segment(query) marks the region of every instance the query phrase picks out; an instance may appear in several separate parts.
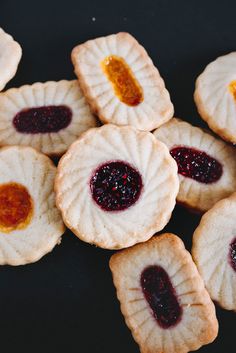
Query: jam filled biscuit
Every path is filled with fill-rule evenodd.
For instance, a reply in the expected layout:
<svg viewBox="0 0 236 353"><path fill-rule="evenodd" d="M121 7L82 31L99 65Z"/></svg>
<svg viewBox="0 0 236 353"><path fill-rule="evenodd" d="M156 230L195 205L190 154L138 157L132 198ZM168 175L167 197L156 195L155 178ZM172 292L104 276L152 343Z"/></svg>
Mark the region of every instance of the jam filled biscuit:
<svg viewBox="0 0 236 353"><path fill-rule="evenodd" d="M4 88L8 81L9 81L13 78L15 74L22 55L22 50L19 44L15 41L14 40L11 35L7 34L1 27L0 30L0 91Z"/></svg>
<svg viewBox="0 0 236 353"><path fill-rule="evenodd" d="M141 353L184 353L195 350L211 342L216 338L218 331L218 323L216 318L214 305L204 287L203 282L190 255L179 238L172 234L164 234L153 238L147 242L122 251L111 256L110 265L117 294L126 323L131 330L133 337L139 345Z"/></svg>
<svg viewBox="0 0 236 353"><path fill-rule="evenodd" d="M55 245L59 243L61 237L64 232L64 226L59 212L55 204L55 196L53 188L56 169L51 160L46 156L29 147L15 146L0 148L0 251L0 264L21 265L37 261L44 255L52 250Z"/></svg>
<svg viewBox="0 0 236 353"><path fill-rule="evenodd" d="M68 148L83 132L92 127L97 126L97 119L93 116L76 80L70 81L64 80L57 82L36 83L32 85L25 85L19 88L10 89L0 94L0 145L28 145L46 154L54 156L63 154Z"/></svg>
<svg viewBox="0 0 236 353"><path fill-rule="evenodd" d="M236 51L220 57L208 65L203 72L197 79L194 97L198 110L201 116L208 124L213 131L227 141L234 143L236 143L236 118L235 120L236 112Z"/></svg>
<svg viewBox="0 0 236 353"><path fill-rule="evenodd" d="M236 311L236 221L235 217L236 211L236 193L235 193L228 198L227 198L220 201L202 217L201 221L193 236L193 245L192 254L199 271L205 283L205 285L212 299L218 302L223 308Z"/></svg>
<svg viewBox="0 0 236 353"><path fill-rule="evenodd" d="M151 133L138 131L132 127L120 127L108 124L99 128L91 129L72 145L60 161L55 185L57 205L62 212L63 218L67 226L82 240L107 249L115 249L127 247L139 242L145 241L165 226L171 216L179 186L176 164L170 156L168 150L164 144L156 140Z"/></svg>
<svg viewBox="0 0 236 353"><path fill-rule="evenodd" d="M91 40L74 48L72 52L72 60L82 89L92 109L104 123L112 123L118 125L131 125L139 129L146 131L150 131L158 127L168 120L173 117L173 106L170 100L169 94L165 87L164 82L144 48L128 33L120 33Z"/></svg>
<svg viewBox="0 0 236 353"><path fill-rule="evenodd" d="M177 197L177 201L185 206L198 211L203 212L211 208L219 200L228 196L236 190L236 166L235 149L222 141L205 132L201 129L184 122L177 119L173 119L155 131L154 134L158 139L166 144L170 151L170 153L177 163L180 182L180 189Z"/></svg>

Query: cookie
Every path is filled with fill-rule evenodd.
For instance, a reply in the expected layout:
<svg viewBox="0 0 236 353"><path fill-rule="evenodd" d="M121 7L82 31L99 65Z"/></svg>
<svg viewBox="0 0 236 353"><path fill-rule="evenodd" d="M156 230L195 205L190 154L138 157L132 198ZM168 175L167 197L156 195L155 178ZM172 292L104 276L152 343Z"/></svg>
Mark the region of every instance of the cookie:
<svg viewBox="0 0 236 353"><path fill-rule="evenodd" d="M192 252L194 260L203 279L206 287L212 299L218 302L223 308L236 311L236 232L236 222L235 218L236 208L236 192L229 197L220 201L202 217L201 221L194 233L193 240L193 245Z"/></svg>
<svg viewBox="0 0 236 353"><path fill-rule="evenodd" d="M0 145L21 145L30 146L50 156L61 156L68 148L82 133L90 128L98 125L97 119L93 116L76 80L68 81L62 80L58 82L51 81L44 83L36 83L32 85L25 85L19 88L12 88L0 94Z"/></svg>
<svg viewBox="0 0 236 353"><path fill-rule="evenodd" d="M82 240L106 249L115 249L127 247L139 242L145 241L165 226L171 216L179 186L176 164L170 156L168 150L164 144L156 140L150 132L141 132L130 126L122 127L108 124L98 128L91 129L75 142L61 159L59 163L55 186L57 207L61 210L65 224Z"/></svg>
<svg viewBox="0 0 236 353"><path fill-rule="evenodd" d="M213 131L227 141L232 143L236 143L236 123L235 119L236 113L236 68L235 70L236 62L236 52L231 53L220 57L209 64L197 79L194 97L199 113Z"/></svg>
<svg viewBox="0 0 236 353"><path fill-rule="evenodd" d="M228 196L236 190L236 166L235 149L227 144L202 130L178 119L173 119L165 124L154 132L156 138L165 143L169 149L170 153L177 163L180 182L180 189L177 197L177 201L189 208L198 211L203 212L211 208L217 201Z"/></svg>
<svg viewBox="0 0 236 353"><path fill-rule="evenodd" d="M169 94L165 87L164 82L144 48L128 33L119 33L88 41L75 47L72 52L72 60L82 89L94 113L98 115L100 119L103 123L110 123L118 125L131 125L141 130L150 131L161 125L173 116L173 106L170 100Z"/></svg>
<svg viewBox="0 0 236 353"><path fill-rule="evenodd" d="M190 255L179 238L173 234L167 234L156 236L147 242L119 252L111 256L110 265L117 294L126 323L130 329L134 338L139 345L141 353L184 353L195 350L211 342L216 338L218 331L218 324L215 313L215 308L205 288L202 280Z"/></svg>
<svg viewBox="0 0 236 353"><path fill-rule="evenodd" d="M11 35L7 34L1 27L0 30L0 91L4 88L7 83L14 77L19 63L22 55L22 50L19 44L13 39Z"/></svg>
<svg viewBox="0 0 236 353"><path fill-rule="evenodd" d="M22 265L34 262L38 260L53 249L55 245L59 243L61 237L65 230L61 216L55 204L55 196L53 188L56 168L48 157L38 152L30 147L15 146L11 146L0 149L0 251L0 265Z"/></svg>

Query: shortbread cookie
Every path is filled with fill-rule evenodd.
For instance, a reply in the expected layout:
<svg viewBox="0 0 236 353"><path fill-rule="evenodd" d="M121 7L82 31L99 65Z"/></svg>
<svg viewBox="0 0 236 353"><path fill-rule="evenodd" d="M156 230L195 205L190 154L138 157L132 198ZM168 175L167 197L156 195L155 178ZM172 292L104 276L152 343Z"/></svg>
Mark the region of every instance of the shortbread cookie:
<svg viewBox="0 0 236 353"><path fill-rule="evenodd" d="M127 247L139 242L145 241L165 226L171 216L179 186L176 164L170 156L165 145L155 139L151 133L139 131L131 127L120 127L108 124L99 128L91 129L72 145L60 161L55 185L57 205L62 212L63 219L67 226L82 240L107 249L115 249Z"/></svg>
<svg viewBox="0 0 236 353"><path fill-rule="evenodd" d="M4 88L8 81L9 81L13 78L15 74L22 55L22 50L19 44L15 41L14 40L11 35L7 34L1 27L0 30L0 91Z"/></svg>
<svg viewBox="0 0 236 353"><path fill-rule="evenodd" d="M0 145L28 145L48 155L62 155L74 141L84 132L90 128L97 126L97 120L90 110L76 80L70 81L63 80L58 82L36 83L32 85L25 85L19 88L10 89L0 94Z"/></svg>
<svg viewBox="0 0 236 353"><path fill-rule="evenodd" d="M144 48L128 33L120 33L91 40L74 48L72 52L72 60L82 89L92 109L104 123L112 123L118 125L131 125L141 130L150 131L161 125L173 116L173 106L170 100L169 94L165 87L164 82Z"/></svg>
<svg viewBox="0 0 236 353"><path fill-rule="evenodd" d="M44 255L52 250L60 241L61 236L64 232L64 226L59 212L55 204L55 196L53 188L56 169L51 160L46 156L29 147L15 146L0 148L0 251L0 264L21 265L34 262L38 260Z"/></svg>
<svg viewBox="0 0 236 353"><path fill-rule="evenodd" d="M236 143L236 118L235 120L236 112L236 52L232 52L232 53L218 58L207 66L201 75L197 79L194 97L199 112L201 116L208 124L213 131L229 142Z"/></svg>
<svg viewBox="0 0 236 353"><path fill-rule="evenodd" d="M177 163L180 182L180 189L177 197L177 201L190 208L198 211L203 212L211 208L219 200L228 196L236 190L236 166L235 149L218 139L200 129L178 119L173 119L155 131L154 134L158 139L166 144L170 151L170 153Z"/></svg>
<svg viewBox="0 0 236 353"><path fill-rule="evenodd" d="M192 254L196 264L203 279L206 287L212 299L218 302L223 308L236 311L236 220L235 216L236 212L236 193L227 198L220 201L202 217L201 221L194 233Z"/></svg>
<svg viewBox="0 0 236 353"><path fill-rule="evenodd" d="M118 298L121 304L121 309L127 325L131 330L133 337L139 345L141 353L184 353L195 350L211 342L216 338L218 331L218 323L216 318L214 305L204 287L203 282L190 255L179 238L172 234L164 234L153 238L147 242L122 251L115 254L111 257L110 264Z"/></svg>

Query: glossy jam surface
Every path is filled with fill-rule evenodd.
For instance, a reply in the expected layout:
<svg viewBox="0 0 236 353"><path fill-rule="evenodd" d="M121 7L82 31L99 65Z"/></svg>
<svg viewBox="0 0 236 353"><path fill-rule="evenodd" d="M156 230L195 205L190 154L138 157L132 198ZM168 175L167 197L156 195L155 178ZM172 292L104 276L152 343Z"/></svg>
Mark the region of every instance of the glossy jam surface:
<svg viewBox="0 0 236 353"><path fill-rule="evenodd" d="M236 271L236 236L231 243L230 245L229 254L229 260L230 264L234 271Z"/></svg>
<svg viewBox="0 0 236 353"><path fill-rule="evenodd" d="M45 106L33 108L24 109L17 113L13 119L13 124L15 128L18 132L25 133L33 134L44 133L55 133L67 127L71 123L72 117L72 112L70 108L66 106L61 105L59 106Z"/></svg>
<svg viewBox="0 0 236 353"><path fill-rule="evenodd" d="M138 199L140 195L142 188L142 179L140 173L130 165L124 162L120 161L113 161L104 164L98 167L93 174L90 181L90 187L93 199L104 211L120 211L126 209L135 203Z"/></svg>
<svg viewBox="0 0 236 353"><path fill-rule="evenodd" d="M114 56L109 56L104 59L101 63L102 68L107 77L111 83L113 87L115 93L119 100L126 104L130 106L136 106L143 101L143 93L142 89L140 85L136 79L130 68L123 58L112 55Z"/></svg>
<svg viewBox="0 0 236 353"><path fill-rule="evenodd" d="M233 80L229 85L229 90L233 96L236 102L236 80Z"/></svg>
<svg viewBox="0 0 236 353"><path fill-rule="evenodd" d="M30 222L33 212L33 202L29 193L26 188L22 185L17 183L9 183L0 185L0 231L5 232L9 232L18 229L22 229L26 227Z"/></svg>
<svg viewBox="0 0 236 353"><path fill-rule="evenodd" d="M145 268L141 275L140 281L143 292L146 299L151 309L152 309L153 315L159 325L160 326L165 329L176 326L180 321L182 317L182 308L179 303L175 290L166 271L162 267L155 265Z"/></svg>
<svg viewBox="0 0 236 353"><path fill-rule="evenodd" d="M171 149L170 153L177 163L178 167L178 173L186 177L191 178L197 181L202 183L209 184L216 182L221 178L223 172L223 168L221 164L214 158L210 156L206 153L197 149L188 147L178 146Z"/></svg>

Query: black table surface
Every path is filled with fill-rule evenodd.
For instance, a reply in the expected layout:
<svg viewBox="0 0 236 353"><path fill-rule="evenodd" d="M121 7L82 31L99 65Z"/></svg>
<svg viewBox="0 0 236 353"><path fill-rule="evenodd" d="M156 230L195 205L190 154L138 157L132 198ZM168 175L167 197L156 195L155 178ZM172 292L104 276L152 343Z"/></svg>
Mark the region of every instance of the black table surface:
<svg viewBox="0 0 236 353"><path fill-rule="evenodd" d="M19 1L0 0L0 26L13 35L23 46L23 57L16 76L6 87L17 87L23 84L50 80L71 79L75 78L70 58L71 49L77 44L89 39L121 31L127 31L134 35L145 47L165 80L175 107L175 115L196 125L205 127L196 110L193 100L194 83L197 76L207 64L218 56L236 50L236 1L191 1L137 0L97 1L93 0ZM96 248L82 242L67 230L60 245L54 251L35 264L18 267L4 266L0 268L0 353L7 353L56 353L60 352L107 353L138 353L139 349L133 340L120 312L108 264L112 252ZM235 336L236 314L216 308L220 325L219 336L213 344L201 348L198 352L217 353L235 353ZM201 218L181 208L176 207L171 220L165 229L179 235L184 241L188 249L191 249L191 241L193 232Z"/></svg>

